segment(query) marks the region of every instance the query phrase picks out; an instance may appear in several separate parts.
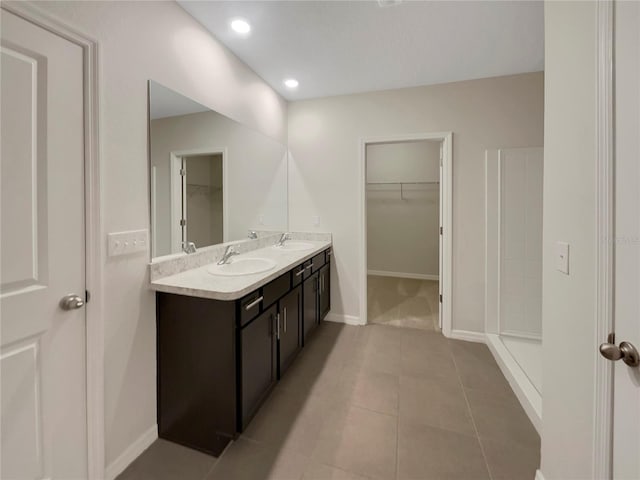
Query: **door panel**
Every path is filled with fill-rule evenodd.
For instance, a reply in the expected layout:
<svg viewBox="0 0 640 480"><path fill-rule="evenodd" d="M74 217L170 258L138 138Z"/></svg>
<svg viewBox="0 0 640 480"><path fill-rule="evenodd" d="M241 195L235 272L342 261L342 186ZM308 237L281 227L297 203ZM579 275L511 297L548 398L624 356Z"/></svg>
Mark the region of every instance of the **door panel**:
<svg viewBox="0 0 640 480"><path fill-rule="evenodd" d="M294 359L300 348L300 325L302 297L302 291L300 286L292 291L280 300L280 335L279 352L280 358L279 362L280 374L284 372Z"/></svg>
<svg viewBox="0 0 640 480"><path fill-rule="evenodd" d="M325 264L327 265L323 266L319 273L320 277L320 284L319 307L319 320L323 320L329 311L330 309L330 264Z"/></svg>
<svg viewBox="0 0 640 480"><path fill-rule="evenodd" d="M640 95L638 87L640 83L640 4L636 2L619 2L615 3L614 55L615 61L615 230L615 293L614 302L616 342L627 341L640 348L640 250L640 216L638 208L640 204ZM617 361L614 368L614 410L613 475L615 479L640 479L640 367L631 368L621 361Z"/></svg>
<svg viewBox="0 0 640 480"><path fill-rule="evenodd" d="M1 21L1 150L0 154L1 212L0 332L1 336L0 373L2 380L1 416L1 478L82 478L87 476L85 344L85 308L64 311L59 306L60 299L71 292L85 297L83 87L83 53L80 47L3 10Z"/></svg>
<svg viewBox="0 0 640 480"><path fill-rule="evenodd" d="M241 333L242 385L242 419L241 423L242 429L246 427L258 408L277 380L275 323L276 315L276 307L275 304L242 329Z"/></svg>
<svg viewBox="0 0 640 480"><path fill-rule="evenodd" d="M310 333L314 330L317 325L318 317L318 273L314 274L303 282L303 344L305 344Z"/></svg>

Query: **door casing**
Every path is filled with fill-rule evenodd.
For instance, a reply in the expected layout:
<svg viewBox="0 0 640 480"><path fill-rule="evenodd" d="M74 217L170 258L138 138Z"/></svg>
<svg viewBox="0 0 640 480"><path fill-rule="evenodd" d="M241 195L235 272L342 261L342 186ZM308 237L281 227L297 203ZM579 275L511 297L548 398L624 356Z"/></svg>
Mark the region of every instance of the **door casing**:
<svg viewBox="0 0 640 480"><path fill-rule="evenodd" d="M359 324L367 324L367 231L366 208L366 146L372 144L409 142L425 140L442 141L442 158L440 191L441 225L442 229L440 259L440 292L442 296L440 322L443 334L447 337L452 337L452 181L452 150L453 132L440 132L438 133L422 133L360 138L360 147L359 177L360 185L360 313Z"/></svg>

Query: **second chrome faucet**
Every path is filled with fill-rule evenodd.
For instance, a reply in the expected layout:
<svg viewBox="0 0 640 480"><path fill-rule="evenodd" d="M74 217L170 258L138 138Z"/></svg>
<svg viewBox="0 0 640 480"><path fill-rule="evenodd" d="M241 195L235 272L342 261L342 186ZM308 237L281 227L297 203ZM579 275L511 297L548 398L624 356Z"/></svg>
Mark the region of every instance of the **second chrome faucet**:
<svg viewBox="0 0 640 480"><path fill-rule="evenodd" d="M233 256L239 254L232 245L226 247L225 251L222 257L216 264L221 265L229 263L229 259Z"/></svg>

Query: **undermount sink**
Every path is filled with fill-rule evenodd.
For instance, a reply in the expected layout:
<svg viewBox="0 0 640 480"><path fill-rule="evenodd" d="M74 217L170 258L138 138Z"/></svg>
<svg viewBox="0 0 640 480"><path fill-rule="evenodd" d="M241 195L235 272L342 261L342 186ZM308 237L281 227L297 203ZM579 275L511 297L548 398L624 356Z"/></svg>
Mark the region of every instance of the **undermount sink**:
<svg viewBox="0 0 640 480"><path fill-rule="evenodd" d="M313 248L312 244L306 242L294 241L287 241L281 246L275 246L273 247L279 250L294 251L301 251L308 250Z"/></svg>
<svg viewBox="0 0 640 480"><path fill-rule="evenodd" d="M231 276L237 276L248 275L266 272L272 269L276 266L276 262L270 259L262 258L232 258L228 263L220 265L213 265L206 270L212 275Z"/></svg>

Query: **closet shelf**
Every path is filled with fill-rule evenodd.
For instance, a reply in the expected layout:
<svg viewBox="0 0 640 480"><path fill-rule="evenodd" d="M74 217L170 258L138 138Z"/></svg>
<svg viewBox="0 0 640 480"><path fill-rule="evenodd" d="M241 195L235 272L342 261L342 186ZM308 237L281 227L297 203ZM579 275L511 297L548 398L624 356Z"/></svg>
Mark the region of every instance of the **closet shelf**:
<svg viewBox="0 0 640 480"><path fill-rule="evenodd" d="M405 201L404 194L404 185L439 185L440 181L432 181L430 182L366 182L367 186L372 185L395 185L400 187L400 199Z"/></svg>

